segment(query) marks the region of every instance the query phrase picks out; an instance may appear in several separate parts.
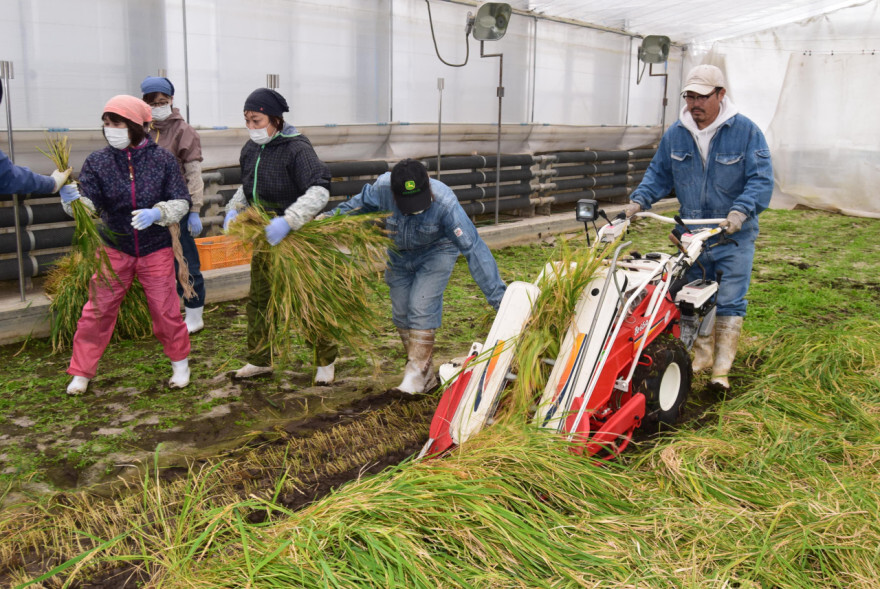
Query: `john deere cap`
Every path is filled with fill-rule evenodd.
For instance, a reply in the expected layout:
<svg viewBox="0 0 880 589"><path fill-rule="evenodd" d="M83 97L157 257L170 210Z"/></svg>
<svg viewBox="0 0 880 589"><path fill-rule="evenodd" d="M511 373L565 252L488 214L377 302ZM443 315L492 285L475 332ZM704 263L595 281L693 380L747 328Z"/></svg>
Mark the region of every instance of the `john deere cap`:
<svg viewBox="0 0 880 589"><path fill-rule="evenodd" d="M433 200L427 170L423 164L413 159L404 159L393 167L391 174L391 186L398 209L405 215L417 213L427 209Z"/></svg>

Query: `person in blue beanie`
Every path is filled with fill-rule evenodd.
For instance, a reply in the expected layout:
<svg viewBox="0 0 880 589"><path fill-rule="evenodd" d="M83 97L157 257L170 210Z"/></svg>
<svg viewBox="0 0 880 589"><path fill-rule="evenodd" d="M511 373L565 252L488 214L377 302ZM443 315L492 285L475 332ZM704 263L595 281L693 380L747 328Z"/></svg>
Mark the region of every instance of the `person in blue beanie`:
<svg viewBox="0 0 880 589"><path fill-rule="evenodd" d="M204 279L200 269L200 261L195 239L203 230L200 212L203 202L204 187L201 164L203 160L199 133L183 119L178 109L174 107L174 86L168 78L147 76L140 85L143 99L151 108L153 118L149 135L159 146L168 150L177 158L192 200L190 210L186 219L186 230L180 230L180 242L183 254L186 260L195 296L190 299L184 299L185 323L190 334L200 331L204 326L203 313L206 293ZM177 288L178 296L183 296L183 287L178 281Z"/></svg>
<svg viewBox="0 0 880 589"><path fill-rule="evenodd" d="M55 171L49 176L38 174L25 167L15 165L4 152L0 149L0 194L55 194L67 181L71 170ZM3 84L0 82L0 103L2 103L3 93Z"/></svg>

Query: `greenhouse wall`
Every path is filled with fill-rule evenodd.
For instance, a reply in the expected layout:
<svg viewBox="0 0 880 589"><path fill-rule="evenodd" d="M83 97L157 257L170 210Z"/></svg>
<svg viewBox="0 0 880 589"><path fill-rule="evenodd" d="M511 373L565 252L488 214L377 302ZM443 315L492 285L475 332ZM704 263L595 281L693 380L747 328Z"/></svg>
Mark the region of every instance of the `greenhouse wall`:
<svg viewBox="0 0 880 589"><path fill-rule="evenodd" d="M440 57L463 68L444 65L435 51L427 3L420 0L60 0L11 1L0 17L1 59L13 61L15 74L9 94L14 132L21 145L38 143L46 129L97 130L102 107L109 97L122 93L138 94L141 79L164 70L176 86L175 103L194 126L205 131L243 130L242 105L249 91L266 85L268 73L279 75L279 90L292 106L287 119L300 127L341 127L339 135L358 135L360 148L341 150L346 158L422 155L436 139L437 125L498 125L499 57L480 57L480 42L469 39L469 55L464 33L467 13L475 7L455 2L431 1L433 28ZM564 129L583 126L581 145L589 147L608 133L592 138L593 130L612 126L620 136L630 127L654 127L651 141L656 142L662 117L664 77L646 75L636 85L638 37L515 13L503 40L484 43L485 54L503 54L503 96L501 117L507 134L510 126L543 126ZM682 52L675 47L667 65L670 75L667 125L677 117ZM384 125L416 125L424 136L413 153L404 144L386 145L390 132ZM227 153L229 133L204 133L206 157L214 150ZM492 143L479 136L475 146L466 135L446 153L481 151ZM31 148L16 150L17 163L47 168ZM215 164L230 165L230 157L221 155ZM438 90L438 78L444 78L444 90Z"/></svg>

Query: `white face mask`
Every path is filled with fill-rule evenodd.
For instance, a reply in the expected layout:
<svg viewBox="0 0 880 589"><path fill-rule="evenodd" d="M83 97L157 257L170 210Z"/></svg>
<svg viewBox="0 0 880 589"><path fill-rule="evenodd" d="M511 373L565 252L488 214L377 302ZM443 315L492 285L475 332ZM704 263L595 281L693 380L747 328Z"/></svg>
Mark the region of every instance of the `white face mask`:
<svg viewBox="0 0 880 589"><path fill-rule="evenodd" d="M163 106L151 108L152 114L153 119L157 121L163 121L170 117L172 113L172 106L169 104Z"/></svg>
<svg viewBox="0 0 880 589"><path fill-rule="evenodd" d="M109 144L113 147L120 150L124 149L129 146L131 142L127 128L122 128L104 127L103 129L104 135Z"/></svg>
<svg viewBox="0 0 880 589"><path fill-rule="evenodd" d="M272 138L268 134L268 127L258 129L248 129L249 135L251 140L255 143L259 145L263 145L268 143Z"/></svg>

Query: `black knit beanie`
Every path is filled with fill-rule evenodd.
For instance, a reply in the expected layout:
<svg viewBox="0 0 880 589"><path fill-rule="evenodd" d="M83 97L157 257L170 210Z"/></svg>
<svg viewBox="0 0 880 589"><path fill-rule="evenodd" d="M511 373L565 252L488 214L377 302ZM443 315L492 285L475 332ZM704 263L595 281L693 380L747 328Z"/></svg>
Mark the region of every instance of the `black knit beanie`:
<svg viewBox="0 0 880 589"><path fill-rule="evenodd" d="M289 108L287 103L283 96L275 90L264 88L259 88L251 93L247 98L244 105L244 111L248 111L259 112L271 116L283 117L283 112L289 112Z"/></svg>

